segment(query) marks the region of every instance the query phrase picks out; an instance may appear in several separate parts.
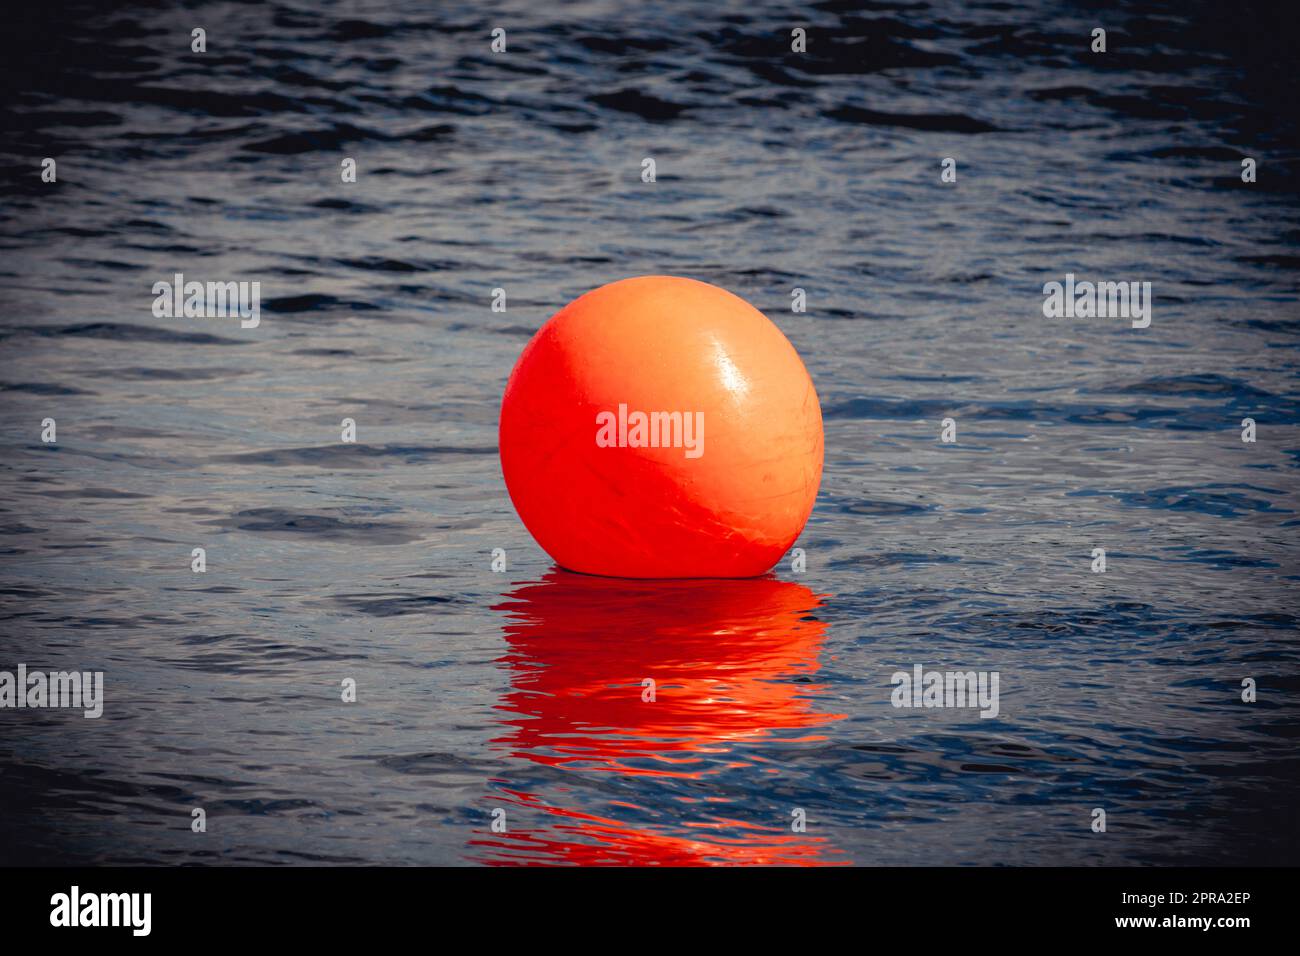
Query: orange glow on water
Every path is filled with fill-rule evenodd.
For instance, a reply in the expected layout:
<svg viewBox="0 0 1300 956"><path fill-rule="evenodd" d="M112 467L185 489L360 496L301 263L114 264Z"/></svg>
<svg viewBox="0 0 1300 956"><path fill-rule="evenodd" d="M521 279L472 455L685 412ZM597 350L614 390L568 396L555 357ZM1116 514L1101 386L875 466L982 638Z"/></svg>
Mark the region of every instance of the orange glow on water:
<svg viewBox="0 0 1300 956"><path fill-rule="evenodd" d="M495 607L510 619L503 629L510 648L498 661L510 672L510 688L499 705L503 732L492 743L512 757L571 772L646 778L642 788L609 801L609 813L637 808L639 798L660 790L654 806L670 805L674 820L647 826L556 804L564 791L544 797L503 788L489 798L514 808L506 834L483 829L471 843L474 859L492 864L679 865L757 864L814 865L845 863L825 838L789 831L789 808L773 807L769 825L725 817L727 798L680 796L670 785L678 781L701 781L734 770L780 773L768 749L750 754L746 744L777 739L792 745L825 739L818 729L843 716L818 710L815 701L823 686L813 682L827 625L813 616L820 598L803 585L771 578L697 581L628 581L552 571L539 582L520 586ZM644 700L646 678L654 680L654 701Z"/></svg>

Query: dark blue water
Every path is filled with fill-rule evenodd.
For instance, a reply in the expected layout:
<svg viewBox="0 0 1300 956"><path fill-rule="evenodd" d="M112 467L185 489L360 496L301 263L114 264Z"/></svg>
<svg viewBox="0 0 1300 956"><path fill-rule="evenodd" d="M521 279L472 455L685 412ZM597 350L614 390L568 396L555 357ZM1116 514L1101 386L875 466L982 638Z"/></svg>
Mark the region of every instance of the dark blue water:
<svg viewBox="0 0 1300 956"><path fill-rule="evenodd" d="M1293 863L1300 859L1297 602L1300 441L1300 182L1292 15L1246 4L870 3L495 4L492 11L398 1L379 4L97 4L15 12L5 35L0 110L0 668L103 670L108 700L98 721L67 711L0 710L0 860L26 863L666 863L1045 864ZM513 514L498 467L495 421L506 376L530 334L563 303L603 282L648 272L693 276L729 288L769 314L799 349L819 390L826 422L826 477L804 536L807 570L741 582L635 583L556 572ZM914 666L1000 672L1000 714L893 708L890 675ZM192 279L261 281L262 323L153 317L151 286L180 271ZM1043 318L1043 284L1066 276L1153 284L1152 321ZM808 29L808 52L790 53L791 28ZM1108 29L1108 52L1088 51L1095 26ZM56 158L58 183L41 183L41 158ZM207 53L189 52L192 28L207 30ZM192 548L207 549L207 573L190 572ZM792 288L807 290L808 312L790 312ZM40 441L42 419L57 420L57 445ZM357 443L340 442L341 419L357 421ZM490 52L492 28L507 30L507 52ZM957 182L940 182L942 158L957 160ZM1241 158L1257 160L1257 182L1241 182ZM343 158L357 160L357 183L340 182ZM492 549L506 550L508 572L490 572ZM657 183L641 182L643 158L656 159Z"/></svg>

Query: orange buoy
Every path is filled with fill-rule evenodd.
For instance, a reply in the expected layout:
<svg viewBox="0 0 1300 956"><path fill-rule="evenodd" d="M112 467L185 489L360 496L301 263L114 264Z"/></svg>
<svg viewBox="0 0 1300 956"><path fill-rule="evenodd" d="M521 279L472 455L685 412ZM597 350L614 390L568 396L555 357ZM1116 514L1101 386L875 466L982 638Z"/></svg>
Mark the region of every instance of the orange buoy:
<svg viewBox="0 0 1300 956"><path fill-rule="evenodd" d="M792 345L772 322L741 298L708 283L679 277L647 276L609 283L574 300L543 325L522 352L506 387L500 416L499 447L507 489L523 523L546 552L565 570L630 578L747 577L767 572L793 544L811 513L822 473L823 437L820 405L812 381Z"/></svg>

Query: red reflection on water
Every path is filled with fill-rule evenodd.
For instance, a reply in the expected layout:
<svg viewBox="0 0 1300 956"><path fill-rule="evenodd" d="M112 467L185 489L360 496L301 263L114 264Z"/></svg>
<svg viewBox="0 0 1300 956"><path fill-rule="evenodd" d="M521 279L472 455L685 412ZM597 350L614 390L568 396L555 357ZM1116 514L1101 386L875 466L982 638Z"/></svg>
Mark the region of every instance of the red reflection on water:
<svg viewBox="0 0 1300 956"><path fill-rule="evenodd" d="M827 625L811 616L821 601L808 587L772 578L698 581L629 581L552 571L538 583L520 586L495 607L512 619L503 629L510 649L499 661L511 671L511 689L502 699L504 733L492 742L513 756L574 772L700 780L729 768L747 767L776 776L773 765L748 759L741 744L774 736L790 742L824 740L816 729L843 716L816 711L812 698L823 688L807 679L815 675ZM518 807L508 834L485 832L471 844L481 850L480 861L499 864L546 863L689 865L727 863L823 864L848 862L825 857L834 850L822 838L792 832L776 820L766 827L727 818L724 798L683 803L674 817L695 818L696 824L673 823L674 833L560 806L533 794L515 792L492 799ZM649 779L643 788L628 794L629 806L657 786ZM644 700L646 678L655 681L654 702ZM666 788L656 799L681 800ZM538 827L536 819L544 813L554 819Z"/></svg>

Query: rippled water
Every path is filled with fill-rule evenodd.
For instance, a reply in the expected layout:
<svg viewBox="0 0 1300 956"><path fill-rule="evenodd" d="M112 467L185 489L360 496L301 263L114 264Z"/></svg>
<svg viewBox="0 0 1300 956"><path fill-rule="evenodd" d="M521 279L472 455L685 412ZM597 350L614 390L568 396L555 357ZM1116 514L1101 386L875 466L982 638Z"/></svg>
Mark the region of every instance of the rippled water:
<svg viewBox="0 0 1300 956"><path fill-rule="evenodd" d="M108 701L99 721L61 710L0 713L0 859L21 862L713 863L1297 863L1297 469L1300 465L1300 177L1290 16L1193 3L1103 8L958 3L678 4L497 4L492 12L388 0L384 4L142 5L17 13L6 38L0 153L2 669L103 669ZM809 567L750 581L642 583L585 578L553 569L512 512L496 457L496 416L507 373L529 336L557 307L599 283L648 272L687 275L723 285L766 311L799 348L823 399L827 471L802 547ZM1000 672L1001 714L892 708L890 675L914 666ZM191 279L261 281L263 322L153 318L151 286L179 271ZM1116 319L1044 319L1042 284L1065 276L1153 283L1151 328ZM1092 27L1108 28L1109 52L1088 52ZM789 53L793 26L808 28L808 53ZM57 158L58 184L39 181L44 156ZM1258 160L1258 182L1240 182L1242 156ZM358 182L340 183L341 158L357 159ZM208 53L189 52L193 27L207 29ZM489 52L494 26L507 29L508 53ZM958 182L940 182L941 158L957 159ZM1091 833L1092 808L1108 810L1108 833ZM808 313L789 311L793 287L807 290ZM339 442L343 417L357 421L357 444ZM207 810L208 833L190 832L192 808ZM938 441L943 417L956 419L957 443ZM57 446L39 440L45 417L57 419ZM190 572L190 549L202 546L209 571ZM1240 701L1242 678L1258 681L1258 702ZM496 547L508 552L508 573L488 571ZM1240 441L1242 418L1257 420L1258 442ZM340 702L342 679L356 679L358 702ZM642 158L656 159L658 182L641 182ZM659 681L656 703L641 702L643 678ZM1107 573L1090 572L1095 547L1107 549ZM508 312L489 309L495 287L507 290Z"/></svg>

